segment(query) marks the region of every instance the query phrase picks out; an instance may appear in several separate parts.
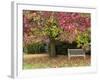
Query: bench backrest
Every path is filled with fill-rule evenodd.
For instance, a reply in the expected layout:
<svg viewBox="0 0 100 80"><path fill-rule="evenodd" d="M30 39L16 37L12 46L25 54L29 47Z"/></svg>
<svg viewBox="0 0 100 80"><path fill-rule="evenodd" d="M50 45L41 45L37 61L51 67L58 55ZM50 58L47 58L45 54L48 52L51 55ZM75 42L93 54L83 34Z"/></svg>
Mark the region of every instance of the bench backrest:
<svg viewBox="0 0 100 80"><path fill-rule="evenodd" d="M68 54L73 55L80 55L84 54L84 50L82 49L68 49Z"/></svg>

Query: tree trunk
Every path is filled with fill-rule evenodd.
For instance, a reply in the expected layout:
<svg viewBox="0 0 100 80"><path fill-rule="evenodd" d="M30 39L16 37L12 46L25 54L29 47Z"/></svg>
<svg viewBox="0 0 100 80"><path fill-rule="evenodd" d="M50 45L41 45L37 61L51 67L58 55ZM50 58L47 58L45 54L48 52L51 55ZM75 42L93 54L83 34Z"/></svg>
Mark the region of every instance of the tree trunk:
<svg viewBox="0 0 100 80"><path fill-rule="evenodd" d="M48 52L50 57L55 57L56 55L55 44L55 40L54 39L50 39L50 42L48 46Z"/></svg>

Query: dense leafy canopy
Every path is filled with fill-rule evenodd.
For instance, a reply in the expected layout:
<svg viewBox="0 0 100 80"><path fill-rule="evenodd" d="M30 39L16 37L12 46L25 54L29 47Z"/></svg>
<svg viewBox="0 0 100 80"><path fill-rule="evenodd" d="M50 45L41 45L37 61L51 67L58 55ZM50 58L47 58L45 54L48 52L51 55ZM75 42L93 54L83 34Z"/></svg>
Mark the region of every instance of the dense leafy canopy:
<svg viewBox="0 0 100 80"><path fill-rule="evenodd" d="M42 11L24 10L23 13L23 26L24 32L23 30L24 34L24 41L27 45L27 43L38 42L49 42L50 37L51 38L55 40L58 40L71 42L75 41L78 43L78 47L79 46L83 44L84 45L89 43L88 37L89 38L90 34L84 32L87 31L89 28L90 30L91 23L91 19L89 18L91 18L89 13L85 13L71 12L58 12Z"/></svg>

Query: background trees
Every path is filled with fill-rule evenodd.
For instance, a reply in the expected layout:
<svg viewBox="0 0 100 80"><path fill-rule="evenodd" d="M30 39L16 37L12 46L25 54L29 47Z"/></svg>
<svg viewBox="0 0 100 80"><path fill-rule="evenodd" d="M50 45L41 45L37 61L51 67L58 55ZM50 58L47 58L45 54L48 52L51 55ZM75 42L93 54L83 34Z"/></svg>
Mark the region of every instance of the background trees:
<svg viewBox="0 0 100 80"><path fill-rule="evenodd" d="M24 10L23 13L23 26L24 32L23 30L24 34L24 45L26 46L27 44L38 43L46 43L48 46L48 51L49 55L53 57L56 56L55 44L57 40L60 41L64 41L69 43L76 42L78 47L84 48L85 47L89 45L90 41L90 29L91 23L90 14L88 13L84 13L68 12L59 12L43 11Z"/></svg>

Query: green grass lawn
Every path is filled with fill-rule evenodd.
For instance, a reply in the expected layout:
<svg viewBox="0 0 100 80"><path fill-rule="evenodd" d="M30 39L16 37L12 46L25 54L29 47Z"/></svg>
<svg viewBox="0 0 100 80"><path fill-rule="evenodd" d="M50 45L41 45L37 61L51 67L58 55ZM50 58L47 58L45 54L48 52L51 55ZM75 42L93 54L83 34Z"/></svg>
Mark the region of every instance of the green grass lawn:
<svg viewBox="0 0 100 80"><path fill-rule="evenodd" d="M29 69L44 68L53 68L68 67L75 67L86 66L90 66L91 62L91 59L89 55L87 55L85 61L83 57L72 57L69 61L68 58L66 55L59 55L56 57L52 58L45 54L38 54L40 55L36 54L38 55L30 54L25 54L23 60L24 64L23 62L23 69Z"/></svg>

